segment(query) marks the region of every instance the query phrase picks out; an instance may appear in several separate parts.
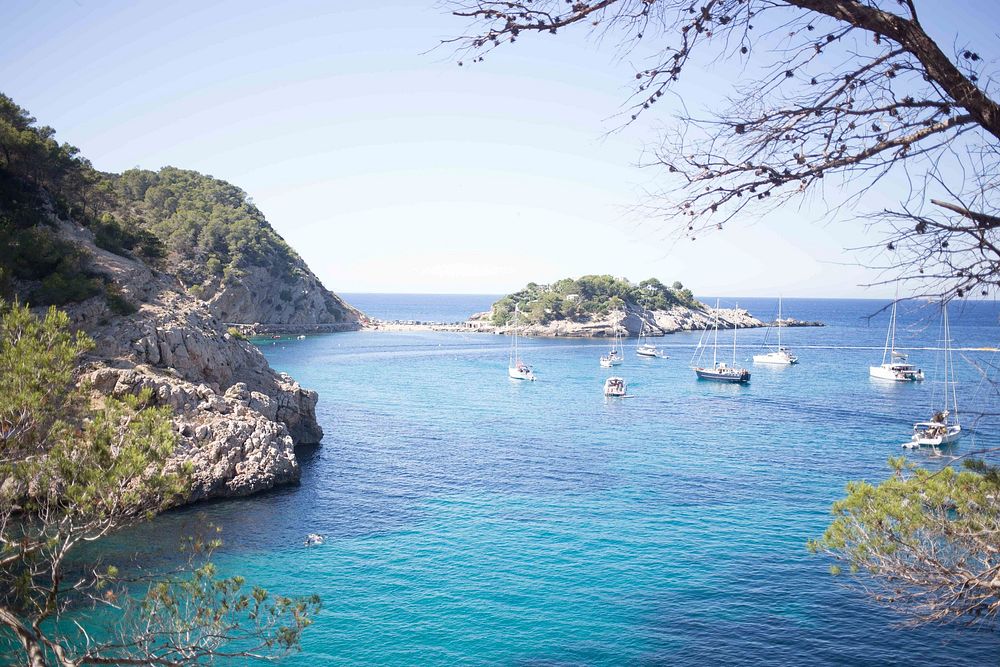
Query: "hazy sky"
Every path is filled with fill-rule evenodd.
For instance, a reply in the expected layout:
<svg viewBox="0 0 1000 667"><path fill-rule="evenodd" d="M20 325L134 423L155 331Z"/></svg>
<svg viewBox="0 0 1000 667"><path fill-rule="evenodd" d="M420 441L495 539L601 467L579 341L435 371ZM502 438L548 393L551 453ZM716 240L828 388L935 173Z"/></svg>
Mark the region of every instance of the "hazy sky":
<svg viewBox="0 0 1000 667"><path fill-rule="evenodd" d="M737 225L695 242L675 240L671 228L631 210L659 175L633 166L670 115L667 97L648 118L618 132L620 110L636 65L583 33L527 37L473 66L458 67L450 50L429 51L443 38L460 33L465 25L434 1L353 3L341 1L135 2L84 0L0 3L0 89L106 171L174 165L210 174L241 186L330 289L340 291L503 293L524 285L588 273L682 281L701 294L886 297L893 290L858 287L878 276L857 266L844 249L872 242L848 210L838 220L820 222L823 202L785 209L756 224ZM992 1L948 2L926 2L950 51L954 26L963 24L963 38L993 60L1000 4ZM700 71L687 89L686 103L695 110L727 85L727 72ZM865 206L891 205L895 200L876 191Z"/></svg>

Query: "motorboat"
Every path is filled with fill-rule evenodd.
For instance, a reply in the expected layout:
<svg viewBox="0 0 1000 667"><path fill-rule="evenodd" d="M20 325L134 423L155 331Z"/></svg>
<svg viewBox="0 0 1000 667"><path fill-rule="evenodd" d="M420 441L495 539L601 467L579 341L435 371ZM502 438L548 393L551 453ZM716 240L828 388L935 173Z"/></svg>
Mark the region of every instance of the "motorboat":
<svg viewBox="0 0 1000 667"><path fill-rule="evenodd" d="M604 384L604 395L607 397L624 397L627 392L627 384L624 378L613 376L608 378L607 378Z"/></svg>

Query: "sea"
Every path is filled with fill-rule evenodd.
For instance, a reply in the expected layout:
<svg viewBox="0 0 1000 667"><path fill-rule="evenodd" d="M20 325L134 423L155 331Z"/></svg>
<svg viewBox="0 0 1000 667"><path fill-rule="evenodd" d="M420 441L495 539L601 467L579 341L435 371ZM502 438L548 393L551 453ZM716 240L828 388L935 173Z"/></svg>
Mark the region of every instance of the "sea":
<svg viewBox="0 0 1000 667"><path fill-rule="evenodd" d="M766 331L739 330L734 358L753 372L746 387L697 380L689 366L701 334L680 332L657 340L669 359L638 358L628 340L626 362L613 371L628 380L630 399L605 399L601 389L609 371L598 365L606 340L527 339L521 351L539 379L530 384L507 379L509 339L493 334L366 331L260 341L269 363L320 394L317 415L325 433L321 446L299 448L302 483L250 498L212 502L167 513L122 538L166 554L185 532L206 521L222 528L219 568L284 595L320 594L324 608L302 637L302 650L281 660L283 665L997 665L1000 637L995 630L947 626L907 628L904 617L874 604L846 575L832 576L830 557L809 553L806 541L821 536L831 519L830 507L851 480L880 481L888 476L887 458L902 455L935 469L973 451L998 444L997 377L1000 305L992 301L956 303L950 308L959 411L966 434L953 451L904 451L914 421L928 418L943 400L940 314L937 305L909 301L900 306L896 342L928 376L922 384L896 384L870 379L867 366L881 364L889 317L885 301L785 298L783 315L826 323L824 327L783 329L782 339L801 359L792 368L752 365ZM379 319L452 322L489 307L496 295L367 295L346 295L347 301ZM722 306L741 305L763 319L774 319L777 299L722 297ZM732 331L719 332L719 359L733 361ZM304 545L310 532L325 536L323 545Z"/></svg>

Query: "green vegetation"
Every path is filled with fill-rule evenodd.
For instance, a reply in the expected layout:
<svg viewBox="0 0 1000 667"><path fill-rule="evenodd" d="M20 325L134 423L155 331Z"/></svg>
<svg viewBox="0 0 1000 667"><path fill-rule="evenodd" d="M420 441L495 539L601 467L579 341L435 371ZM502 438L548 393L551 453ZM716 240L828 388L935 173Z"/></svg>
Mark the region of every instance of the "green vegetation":
<svg viewBox="0 0 1000 667"><path fill-rule="evenodd" d="M208 558L217 541L190 540L192 559L188 567L153 581L141 573L124 576L113 566L93 560L94 554L81 546L146 519L186 493L191 467L166 465L177 443L168 408L151 406L149 394L104 399L101 407L92 410L88 391L73 382L78 358L94 345L83 333L70 334L68 316L52 308L42 320L34 317L26 306L0 307L0 480L0 616L0 664L133 664L137 665L205 663L223 651L235 657L276 655L297 648L300 636L320 604L316 598L294 600L270 595L258 587L248 590L242 577L221 578ZM94 618L93 608L100 608L111 624L104 633L72 623Z"/></svg>
<svg viewBox="0 0 1000 667"><path fill-rule="evenodd" d="M103 283L85 270L86 256L79 247L56 236L50 212L62 217L71 217L93 230L98 247L123 255L136 254L155 259L163 256L163 247L155 234L135 226L121 223L116 216L117 201L110 180L78 155L78 148L56 142L53 128L35 125L35 119L6 96L0 94L0 291L0 296L11 297L15 280L34 286L29 295L33 303L61 305L95 296L104 290Z"/></svg>
<svg viewBox="0 0 1000 667"><path fill-rule="evenodd" d="M212 280L237 281L250 266L264 266L275 280L291 283L300 273L298 256L270 226L242 189L196 172L167 167L157 172L135 169L119 175L97 172L73 145L57 143L53 128L37 125L35 119L6 96L0 93L0 296L10 298L15 281L37 286L29 294L32 303L61 305L98 295L105 287L85 270L85 255L73 244L56 237L51 214L72 219L92 230L97 247L117 254L156 263L172 252L173 266L187 284L197 286ZM343 316L337 303L326 304L332 315ZM122 304L114 295L109 295L113 306Z"/></svg>
<svg viewBox="0 0 1000 667"><path fill-rule="evenodd" d="M1000 469L978 460L967 460L963 471L948 466L934 473L917 467L900 457L889 461L894 475L876 486L863 482L849 482L846 497L832 505L834 519L822 538L809 544L812 551L828 553L857 573L865 573L864 588L879 602L900 610L916 623L956 620L987 625L995 621L1000 611L1000 579L996 558L1000 520ZM840 574L840 567L833 567L833 574Z"/></svg>
<svg viewBox="0 0 1000 667"><path fill-rule="evenodd" d="M225 281L239 279L242 270L250 266L264 266L278 279L294 280L298 256L274 230L242 190L226 182L188 170L166 167L157 172L136 169L127 171L114 179L115 191L130 214L126 219L134 221L164 241L167 250L186 260L184 268L186 282L197 283L221 277Z"/></svg>
<svg viewBox="0 0 1000 667"><path fill-rule="evenodd" d="M531 282L522 290L504 297L494 304L492 310L492 320L495 325L502 326L510 320L516 303L525 321L543 324L553 320L581 318L595 315L602 316L630 305L649 310L665 310L674 306L703 307L694 298L692 293L677 281L669 288L655 278L644 280L637 284L607 275L587 275L578 279L566 278L545 287Z"/></svg>
<svg viewBox="0 0 1000 667"><path fill-rule="evenodd" d="M232 337L238 340L247 340L247 337L241 332L239 328L233 326L227 327L227 333Z"/></svg>

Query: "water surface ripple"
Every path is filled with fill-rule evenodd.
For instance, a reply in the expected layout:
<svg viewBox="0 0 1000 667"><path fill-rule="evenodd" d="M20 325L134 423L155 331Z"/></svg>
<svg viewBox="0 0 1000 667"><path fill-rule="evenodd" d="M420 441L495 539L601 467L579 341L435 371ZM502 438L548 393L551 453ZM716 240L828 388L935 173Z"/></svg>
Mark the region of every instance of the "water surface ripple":
<svg viewBox="0 0 1000 667"><path fill-rule="evenodd" d="M886 457L899 454L911 421L928 416L936 384L887 386L868 379L867 366L880 361L881 351L830 348L882 346L887 315L865 320L881 305L871 302L785 299L784 310L797 318L827 320L825 329L788 329L782 339L798 351L802 364L792 368L754 368L749 387L698 383L686 364L697 335L680 334L663 339L673 359L641 360L631 352L620 369L636 398L608 402L601 394L600 344L593 341L534 340L525 347L540 380L519 385L506 378L506 339L488 335L352 333L280 341L262 346L272 365L320 392L319 417L327 434L321 448L303 450L303 484L255 498L211 504L161 517L149 532L170 536L197 510L224 526L223 566L279 592L321 594L325 608L288 664L500 664L523 665L634 664L872 665L941 663L971 665L995 663L1000 643L994 633L946 628L899 629L897 618L830 578L827 560L806 553L805 542L823 531L830 507L848 480L884 478ZM953 333L963 347L996 345L996 304L976 304L954 312ZM901 344L935 346L936 323L928 309L911 307L902 315ZM962 362L960 398L969 409L987 405L974 367ZM959 449L996 442L997 423L981 419ZM740 332L740 359L749 359L763 332ZM932 374L935 352L918 351L912 359ZM306 549L301 542L311 531L326 535L326 545ZM767 317L774 302L742 300ZM980 351L965 356L981 363L992 356ZM915 454L933 467L942 461Z"/></svg>

